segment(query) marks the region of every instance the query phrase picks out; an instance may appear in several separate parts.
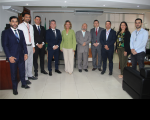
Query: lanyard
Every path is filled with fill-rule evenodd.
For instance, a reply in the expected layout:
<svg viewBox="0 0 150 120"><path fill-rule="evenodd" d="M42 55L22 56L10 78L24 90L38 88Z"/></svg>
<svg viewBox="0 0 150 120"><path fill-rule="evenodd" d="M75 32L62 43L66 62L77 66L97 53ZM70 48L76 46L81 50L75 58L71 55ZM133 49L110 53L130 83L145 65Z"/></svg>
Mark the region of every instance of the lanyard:
<svg viewBox="0 0 150 120"><path fill-rule="evenodd" d="M28 29L28 28L25 24L24 22L24 24L27 28L30 34L30 29ZM30 25L29 26L30 28Z"/></svg>
<svg viewBox="0 0 150 120"><path fill-rule="evenodd" d="M137 38L141 31L140 29L139 34L136 30L136 36L135 41L137 41Z"/></svg>

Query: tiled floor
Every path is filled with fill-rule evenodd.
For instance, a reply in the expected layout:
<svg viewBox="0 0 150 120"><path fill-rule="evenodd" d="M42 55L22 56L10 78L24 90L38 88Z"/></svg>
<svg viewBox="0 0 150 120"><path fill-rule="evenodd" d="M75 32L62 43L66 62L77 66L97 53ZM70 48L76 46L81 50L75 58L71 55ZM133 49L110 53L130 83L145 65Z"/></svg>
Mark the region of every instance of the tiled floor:
<svg viewBox="0 0 150 120"><path fill-rule="evenodd" d="M0 99L131 99L131 98L126 92L122 90L122 80L117 78L120 72L118 68L119 66L118 61L118 57L115 53L114 58L114 72L113 76L109 76L108 73L109 72L107 69L107 73L105 75L101 75L99 71L98 70L94 72L92 70L92 64L93 63L89 62L89 72L87 73L83 71L84 72L80 73L79 74L78 69L75 69L73 74L71 75L68 74L64 72L64 66L62 65L61 64L60 69L63 73L59 75L53 72L53 76L51 77L47 75L44 75L39 73L39 77L37 81L30 81L32 82L31 89L27 90L21 88L21 83L19 83L18 90L19 94L20 95L16 96L13 95L11 90L6 90L0 91Z"/></svg>

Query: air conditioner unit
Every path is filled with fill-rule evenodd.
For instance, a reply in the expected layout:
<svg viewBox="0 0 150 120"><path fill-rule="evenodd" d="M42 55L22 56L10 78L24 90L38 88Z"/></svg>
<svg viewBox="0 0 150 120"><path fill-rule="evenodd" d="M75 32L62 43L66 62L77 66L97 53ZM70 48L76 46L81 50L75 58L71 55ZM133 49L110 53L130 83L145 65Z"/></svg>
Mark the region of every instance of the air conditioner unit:
<svg viewBox="0 0 150 120"><path fill-rule="evenodd" d="M2 6L3 9L6 10L17 13L22 13L23 11L23 7L19 7L11 6Z"/></svg>
<svg viewBox="0 0 150 120"><path fill-rule="evenodd" d="M86 14L87 15L91 15L98 14L96 15L101 15L105 12L102 10L75 10L75 15L81 15L79 14L83 15Z"/></svg>

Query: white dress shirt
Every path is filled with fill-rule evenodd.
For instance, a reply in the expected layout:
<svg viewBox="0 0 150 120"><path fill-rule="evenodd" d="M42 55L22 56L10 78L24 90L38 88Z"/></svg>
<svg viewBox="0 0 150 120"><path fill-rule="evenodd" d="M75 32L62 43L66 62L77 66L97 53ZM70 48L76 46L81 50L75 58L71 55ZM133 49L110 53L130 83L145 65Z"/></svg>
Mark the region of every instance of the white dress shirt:
<svg viewBox="0 0 150 120"><path fill-rule="evenodd" d="M96 29L97 29L97 32L99 32L99 27L97 28L96 28L95 27L95 31L96 33Z"/></svg>
<svg viewBox="0 0 150 120"><path fill-rule="evenodd" d="M35 24L37 28L37 31L39 27L41 31L40 25ZM44 41L43 43L42 41L42 45L45 45ZM38 44L37 42L36 47Z"/></svg>
<svg viewBox="0 0 150 120"><path fill-rule="evenodd" d="M28 23L24 22L22 23L18 26L18 30L19 29L23 31L26 42L26 44L33 44L32 45L34 48L35 46L34 37L34 33L33 26L29 24L30 28L29 32L30 30L31 42L32 43L29 42L29 38L28 31L27 24Z"/></svg>
<svg viewBox="0 0 150 120"><path fill-rule="evenodd" d="M17 33L20 39L20 36L18 30L19 29L16 29L12 28L11 26L11 28L14 33L15 34L16 34L15 31L15 29Z"/></svg>

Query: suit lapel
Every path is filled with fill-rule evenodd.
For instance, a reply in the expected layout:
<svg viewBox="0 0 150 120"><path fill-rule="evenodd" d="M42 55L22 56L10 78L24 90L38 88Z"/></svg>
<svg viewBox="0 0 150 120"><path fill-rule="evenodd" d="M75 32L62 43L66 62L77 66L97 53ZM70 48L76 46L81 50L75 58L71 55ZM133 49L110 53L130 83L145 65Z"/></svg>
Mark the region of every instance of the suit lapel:
<svg viewBox="0 0 150 120"><path fill-rule="evenodd" d="M105 35L104 33L105 37L104 37L107 42L106 37L106 32L107 30L105 28Z"/></svg>
<svg viewBox="0 0 150 120"><path fill-rule="evenodd" d="M50 29L50 31L52 34L55 39L55 35L52 29ZM57 31L56 29L56 33L57 35Z"/></svg>
<svg viewBox="0 0 150 120"><path fill-rule="evenodd" d="M21 34L19 29L18 31L19 35L19 36L21 40Z"/></svg>
<svg viewBox="0 0 150 120"><path fill-rule="evenodd" d="M9 29L11 34L16 40L17 42L17 38L11 28Z"/></svg>
<svg viewBox="0 0 150 120"><path fill-rule="evenodd" d="M99 35L101 31L100 26L99 28L98 35Z"/></svg>
<svg viewBox="0 0 150 120"><path fill-rule="evenodd" d="M108 41L112 33L112 29L111 28L108 38Z"/></svg>
<svg viewBox="0 0 150 120"><path fill-rule="evenodd" d="M83 38L84 38L81 30L80 33L82 37Z"/></svg>
<svg viewBox="0 0 150 120"><path fill-rule="evenodd" d="M39 35L39 32L35 24L34 26L33 26L37 34ZM41 27L41 26L40 25L40 27Z"/></svg>

